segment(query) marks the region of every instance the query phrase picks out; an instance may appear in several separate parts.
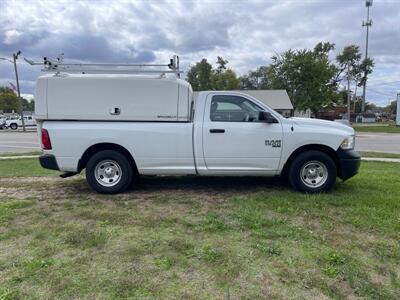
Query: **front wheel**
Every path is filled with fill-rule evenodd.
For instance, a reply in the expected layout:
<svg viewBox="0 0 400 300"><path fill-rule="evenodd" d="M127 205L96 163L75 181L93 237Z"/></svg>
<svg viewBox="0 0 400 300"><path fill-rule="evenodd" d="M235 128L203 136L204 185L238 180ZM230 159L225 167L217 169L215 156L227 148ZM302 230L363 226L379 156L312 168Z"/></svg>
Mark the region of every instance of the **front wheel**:
<svg viewBox="0 0 400 300"><path fill-rule="evenodd" d="M93 155L89 160L86 166L86 178L89 185L96 191L103 194L116 194L124 191L131 185L133 178L133 171L128 159L122 153L112 150L103 150Z"/></svg>
<svg viewBox="0 0 400 300"><path fill-rule="evenodd" d="M300 154L294 159L289 168L289 181L294 189L307 193L315 193L328 192L334 185L336 180L337 172L335 163L330 156L320 151L308 151Z"/></svg>
<svg viewBox="0 0 400 300"><path fill-rule="evenodd" d="M13 123L10 125L10 128L13 130L17 130L18 126L17 124Z"/></svg>

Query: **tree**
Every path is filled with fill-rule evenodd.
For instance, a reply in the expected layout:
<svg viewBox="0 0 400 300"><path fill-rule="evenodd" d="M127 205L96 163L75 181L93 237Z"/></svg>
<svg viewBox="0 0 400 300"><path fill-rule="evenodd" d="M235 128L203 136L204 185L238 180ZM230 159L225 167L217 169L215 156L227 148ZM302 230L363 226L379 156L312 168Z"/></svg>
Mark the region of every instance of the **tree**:
<svg viewBox="0 0 400 300"><path fill-rule="evenodd" d="M270 68L267 66L260 66L260 67L253 71L249 71L247 75L245 75L239 78L240 82L240 88L243 89L270 89L271 87L270 76Z"/></svg>
<svg viewBox="0 0 400 300"><path fill-rule="evenodd" d="M226 66L228 64L228 60L224 60L222 57L218 56L217 59L217 64L218 66L215 72L215 73L220 74L222 73L227 69Z"/></svg>
<svg viewBox="0 0 400 300"><path fill-rule="evenodd" d="M336 59L339 65L338 70L337 77L336 75L338 81L345 80L347 83L347 93L350 94L351 86L354 85L354 98L358 97L357 96L357 87L362 86L367 79L368 75L372 73L373 68L374 64L373 60L369 58L361 60L361 54L359 50L359 46L354 45L350 45L345 47L341 53L337 55ZM360 111L360 109L356 111Z"/></svg>
<svg viewBox="0 0 400 300"><path fill-rule="evenodd" d="M1 111L9 113L14 111L15 112L20 110L20 103L17 96L13 90L7 87L0 87L0 109Z"/></svg>
<svg viewBox="0 0 400 300"><path fill-rule="evenodd" d="M239 89L240 85L240 81L238 80L236 75L235 72L230 69L227 69L227 70L221 73L214 73L213 76L212 82L214 90L234 90Z"/></svg>
<svg viewBox="0 0 400 300"><path fill-rule="evenodd" d="M240 85L240 81L237 78L236 73L232 70L225 66L229 63L228 60L224 60L222 57L218 56L217 59L217 68L214 70L212 70L212 74L211 78L212 84L213 89L218 90L231 90L238 89Z"/></svg>
<svg viewBox="0 0 400 300"><path fill-rule="evenodd" d="M213 90L230 90L239 88L240 83L234 71L228 68L227 67L228 61L218 56L217 61L217 68L213 69L212 65L208 63L206 59L203 59L190 68L187 75L187 79L192 86L194 91Z"/></svg>
<svg viewBox="0 0 400 300"><path fill-rule="evenodd" d="M199 91L208 90L212 89L211 75L212 71L212 66L206 61L208 60L204 58L199 62L198 62L193 66L190 69L187 74L187 79L190 84L191 84L194 91Z"/></svg>
<svg viewBox="0 0 400 300"><path fill-rule="evenodd" d="M294 109L303 110L310 109L316 116L321 108L336 102L341 98L337 91L337 81L334 79L337 72L336 66L329 61L329 52L334 49L334 44L319 42L312 51L307 49L299 50L289 50L280 55L273 56L269 74L270 76L271 88L278 89L285 89L288 93L293 103Z"/></svg>
<svg viewBox="0 0 400 300"><path fill-rule="evenodd" d="M365 58L361 63L359 67L359 72L363 75L361 76L360 74L360 77L358 85L359 87L363 86L364 82L366 82L368 78L368 75L372 73L373 71L374 63L373 59L369 58Z"/></svg>
<svg viewBox="0 0 400 300"><path fill-rule="evenodd" d="M393 101L391 101L389 105L385 108L386 113L390 114L391 115L396 115L397 105L397 101L395 100Z"/></svg>
<svg viewBox="0 0 400 300"><path fill-rule="evenodd" d="M358 46L355 45L345 46L341 53L337 55L336 59L339 65L338 77L344 73L343 79L345 79L349 83L354 81L358 83L356 79L360 77L360 66L361 54Z"/></svg>
<svg viewBox="0 0 400 300"><path fill-rule="evenodd" d="M29 101L26 99L25 98L21 98L22 110L25 111L34 111L34 107L35 101L33 99Z"/></svg>
<svg viewBox="0 0 400 300"><path fill-rule="evenodd" d="M339 70L338 74L344 73L343 79L347 81L347 99L348 115L348 119L350 119L351 103L351 91L350 86L352 82L355 82L355 95L358 82L361 78L360 67L361 54L358 46L355 45L345 46L341 53L337 55L336 59L339 64Z"/></svg>

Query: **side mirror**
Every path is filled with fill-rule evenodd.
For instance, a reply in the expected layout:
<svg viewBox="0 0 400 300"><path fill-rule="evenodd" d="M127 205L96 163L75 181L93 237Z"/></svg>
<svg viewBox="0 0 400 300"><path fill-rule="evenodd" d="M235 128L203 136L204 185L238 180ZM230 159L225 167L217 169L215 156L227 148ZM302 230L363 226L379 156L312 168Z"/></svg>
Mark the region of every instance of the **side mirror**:
<svg viewBox="0 0 400 300"><path fill-rule="evenodd" d="M264 111L259 111L259 118L258 116L259 121L262 121L266 123L278 123L278 121L273 117L271 113Z"/></svg>

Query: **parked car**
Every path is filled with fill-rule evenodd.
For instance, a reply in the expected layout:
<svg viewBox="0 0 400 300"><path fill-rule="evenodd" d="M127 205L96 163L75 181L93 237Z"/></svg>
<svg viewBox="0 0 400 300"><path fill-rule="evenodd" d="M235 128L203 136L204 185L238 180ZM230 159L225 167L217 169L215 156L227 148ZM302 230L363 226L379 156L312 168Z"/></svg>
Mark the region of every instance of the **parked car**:
<svg viewBox="0 0 400 300"><path fill-rule="evenodd" d="M39 159L42 167L66 172L61 177L73 176L85 169L87 182L97 192L111 194L121 192L137 182L138 175L158 175L287 176L294 189L308 193L328 192L334 185L337 177L345 180L357 174L360 163L360 155L354 151L355 133L351 127L336 122L315 119L285 118L257 99L241 92L213 91L200 92L195 104L190 84L178 78L173 78L112 74L67 74L59 75L48 74L38 78L36 89L36 116L38 123L43 154Z"/></svg>
<svg viewBox="0 0 400 300"><path fill-rule="evenodd" d="M9 128L13 130L17 130L20 127L22 127L22 120L20 116L18 119L14 119L6 120L5 125L8 129ZM33 116L24 116L24 122L26 127L33 127L37 126L37 124Z"/></svg>
<svg viewBox="0 0 400 300"><path fill-rule="evenodd" d="M0 116L0 130L5 129L6 127L6 117L4 116Z"/></svg>

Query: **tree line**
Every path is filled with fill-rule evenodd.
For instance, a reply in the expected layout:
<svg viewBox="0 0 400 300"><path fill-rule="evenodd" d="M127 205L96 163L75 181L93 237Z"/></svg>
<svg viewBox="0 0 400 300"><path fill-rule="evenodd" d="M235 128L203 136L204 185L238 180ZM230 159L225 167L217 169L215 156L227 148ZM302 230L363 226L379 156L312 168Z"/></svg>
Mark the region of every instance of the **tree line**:
<svg viewBox="0 0 400 300"><path fill-rule="evenodd" d="M34 111L34 100L29 101L22 97L20 101L17 95L14 91L14 90L8 87L0 87L0 112L8 113L15 112L20 112L22 107L23 112L24 111Z"/></svg>
<svg viewBox="0 0 400 300"><path fill-rule="evenodd" d="M312 49L288 50L282 53L272 56L272 63L249 71L246 75L238 77L234 71L227 66L228 61L218 56L215 69L205 58L190 67L187 74L187 78L195 91L210 90L261 89L285 89L289 96L295 109L300 110L310 109L316 116L322 108L336 104L344 104L347 97L347 91L343 86L349 87L355 96L357 89L366 82L374 67L374 62L371 58L363 59L358 45L347 45L336 57L335 61L330 61L330 55L335 48L334 43L320 42Z"/></svg>

